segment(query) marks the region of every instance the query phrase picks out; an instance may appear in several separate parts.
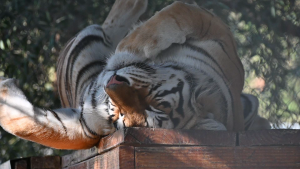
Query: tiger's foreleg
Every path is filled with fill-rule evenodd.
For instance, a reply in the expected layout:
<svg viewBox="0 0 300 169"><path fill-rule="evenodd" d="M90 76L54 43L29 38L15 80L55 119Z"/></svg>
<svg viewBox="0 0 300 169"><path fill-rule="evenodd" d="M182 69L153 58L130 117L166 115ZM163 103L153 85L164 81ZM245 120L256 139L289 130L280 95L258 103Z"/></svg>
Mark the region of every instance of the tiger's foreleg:
<svg viewBox="0 0 300 169"><path fill-rule="evenodd" d="M47 110L34 107L27 99L19 88L15 85L15 80L2 78L0 81L0 125L8 132L25 139L29 140L51 147L61 149L80 149L89 148L95 145L99 141L100 137L93 136L83 129L79 110L70 108L53 110ZM108 125L107 129L104 129L102 134L105 135L114 131L114 129Z"/></svg>

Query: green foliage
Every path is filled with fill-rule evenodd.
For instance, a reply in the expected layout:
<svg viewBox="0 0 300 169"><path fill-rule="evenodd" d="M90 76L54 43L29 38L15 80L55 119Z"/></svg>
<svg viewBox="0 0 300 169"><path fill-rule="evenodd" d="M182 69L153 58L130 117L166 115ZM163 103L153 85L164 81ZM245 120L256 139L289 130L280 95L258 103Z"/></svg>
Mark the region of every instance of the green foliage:
<svg viewBox="0 0 300 169"><path fill-rule="evenodd" d="M300 1L285 1L281 0L269 1L247 0L249 1L238 1L233 4L227 2L222 4L228 7L227 21L231 28L235 36L239 46L238 51L244 65L247 78L244 91L256 95L260 101L260 114L272 122L274 128L278 128L282 122L291 124L300 122L299 114L300 110L300 90L299 86L300 82L300 78L299 74L300 70L299 66L300 46ZM262 81L257 81L257 77L263 79L265 86L259 90L255 89L258 83L262 83Z"/></svg>
<svg viewBox="0 0 300 169"><path fill-rule="evenodd" d="M299 43L300 33L300 0L276 0L272 1L246 0L235 1L221 0L197 0L198 4L212 11L229 25L238 43L238 52L245 67L246 77L245 92L249 92L258 96L260 100L260 114L269 119L276 127L283 122L288 122L292 123L299 122L300 84L300 70L299 61L300 47ZM60 50L67 41L83 28L91 24L102 24L114 1L104 0L63 0L59 1L53 0L2 0L0 7L0 76L12 77L18 79L21 87L30 101L39 107L54 108L60 107L56 86L55 64ZM57 154L62 155L69 152L50 149L34 143L17 138L7 133L0 128L0 163L6 160L20 157L49 154ZM142 18L147 18L174 0L149 0L148 10ZM266 82L264 87L256 90L258 82ZM257 81L257 77L264 80Z"/></svg>

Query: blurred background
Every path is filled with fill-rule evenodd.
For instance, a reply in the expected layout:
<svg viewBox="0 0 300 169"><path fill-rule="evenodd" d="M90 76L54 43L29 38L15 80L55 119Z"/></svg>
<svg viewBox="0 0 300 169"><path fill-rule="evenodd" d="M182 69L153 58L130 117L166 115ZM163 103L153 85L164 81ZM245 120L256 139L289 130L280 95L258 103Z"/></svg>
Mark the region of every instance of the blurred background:
<svg viewBox="0 0 300 169"><path fill-rule="evenodd" d="M274 0L270 1L252 0L195 0L198 4L213 12L230 26L238 45L238 53L245 67L246 79L244 92L251 93L257 96L260 101L259 113L271 122L273 128L299 128L300 114L300 9L300 0ZM59 108L60 104L56 86L56 60L63 45L73 36L85 27L91 24L101 24L115 1L108 0L1 0L0 11L0 76L18 79L21 87L30 101L35 105L47 108ZM29 156L48 155L63 155L72 152L52 149L27 141L18 138L6 132L0 127L0 164L9 159ZM148 10L141 18L147 18L167 5L173 2L173 0L149 0Z"/></svg>

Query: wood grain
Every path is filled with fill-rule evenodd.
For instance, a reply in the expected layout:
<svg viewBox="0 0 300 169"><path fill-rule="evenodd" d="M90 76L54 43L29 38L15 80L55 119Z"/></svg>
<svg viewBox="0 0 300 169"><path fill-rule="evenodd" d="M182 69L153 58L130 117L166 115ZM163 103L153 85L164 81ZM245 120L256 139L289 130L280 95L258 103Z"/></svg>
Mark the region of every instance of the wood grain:
<svg viewBox="0 0 300 169"><path fill-rule="evenodd" d="M119 149L119 168L122 169L134 169L135 167L135 158L134 160L135 154L134 156L135 152L135 151L134 147L130 146L120 146Z"/></svg>
<svg viewBox="0 0 300 169"><path fill-rule="evenodd" d="M260 168L264 169L269 168L300 168L300 130L277 130L249 131L237 133L224 131L175 130L140 128L130 128L118 131L102 139L98 146L99 149L95 148L78 151L69 155L63 156L61 160L58 156L50 157L31 157L12 160L0 166L3 167L25 168L25 161L27 164L27 168L36 169L51 169L64 167L68 169L117 168L125 169L138 168L200 168L204 169L213 168L236 168L240 169L249 168Z"/></svg>
<svg viewBox="0 0 300 169"><path fill-rule="evenodd" d="M95 169L114 169L119 168L119 148L115 148L110 151L92 158L88 160L87 161L88 165L88 169L92 168Z"/></svg>
<svg viewBox="0 0 300 169"><path fill-rule="evenodd" d="M61 168L61 158L58 156L47 156L43 157L31 157L30 160L31 163L30 166L31 169L57 169Z"/></svg>
<svg viewBox="0 0 300 169"><path fill-rule="evenodd" d="M287 129L285 130L270 130L254 131L250 131L240 132L239 135L239 145L242 146L258 146L256 145L263 146L278 146L282 145L293 146L300 146L300 130L293 130Z"/></svg>
<svg viewBox="0 0 300 169"><path fill-rule="evenodd" d="M300 147L137 147L135 154L135 163L137 169L144 168L196 168L207 169L220 168L224 169L228 168L238 168L242 169L249 168L257 168L261 169L274 168L283 168L281 169L291 168L300 169Z"/></svg>
<svg viewBox="0 0 300 169"><path fill-rule="evenodd" d="M232 132L224 131L214 131L192 130L186 130L164 129L142 128L126 128L128 129L118 131L113 134L106 137L102 138L98 146L98 153L104 152L119 145L128 145L137 147L139 146L168 145L172 145L176 146L185 145L200 145L205 146L203 145L216 146L235 146L236 138L236 133Z"/></svg>
<svg viewBox="0 0 300 169"><path fill-rule="evenodd" d="M103 138L102 138L97 146L98 150L98 153L101 153L109 150L118 146L119 145L124 143L124 139L126 134L125 134L127 131L127 129L123 130L119 130L114 133Z"/></svg>
<svg viewBox="0 0 300 169"><path fill-rule="evenodd" d="M27 161L25 160L22 160L15 162L15 169L27 169ZM0 167L1 169L1 165Z"/></svg>
<svg viewBox="0 0 300 169"><path fill-rule="evenodd" d="M82 162L78 164L73 165L65 168L63 169L88 169L88 163L89 162L85 161L83 162Z"/></svg>
<svg viewBox="0 0 300 169"><path fill-rule="evenodd" d="M132 144L136 146L144 146L163 145L182 146L180 145L193 146L235 146L236 136L236 132L220 131L215 131L193 130L186 130L166 129L162 129L140 128L130 128L127 132L125 138L125 143L127 143L129 139L136 141L131 141Z"/></svg>
<svg viewBox="0 0 300 169"><path fill-rule="evenodd" d="M96 147L92 147L94 148L83 150L79 150L74 152L74 153L67 155L66 155L61 158L62 162L62 167L65 167L70 166L74 164L78 163L92 157L97 155L97 151L98 151Z"/></svg>

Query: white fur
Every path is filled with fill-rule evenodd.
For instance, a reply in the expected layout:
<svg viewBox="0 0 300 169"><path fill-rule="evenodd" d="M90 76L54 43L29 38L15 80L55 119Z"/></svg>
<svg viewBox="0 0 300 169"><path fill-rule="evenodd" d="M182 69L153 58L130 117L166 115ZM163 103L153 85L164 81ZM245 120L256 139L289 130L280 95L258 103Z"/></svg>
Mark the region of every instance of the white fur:
<svg viewBox="0 0 300 169"><path fill-rule="evenodd" d="M118 66L127 65L131 63L138 62L145 62L146 58L136 56L133 54L127 51L123 51L125 52L120 52L116 53L108 59L107 64L105 68L105 69L109 70L113 70L117 68Z"/></svg>

